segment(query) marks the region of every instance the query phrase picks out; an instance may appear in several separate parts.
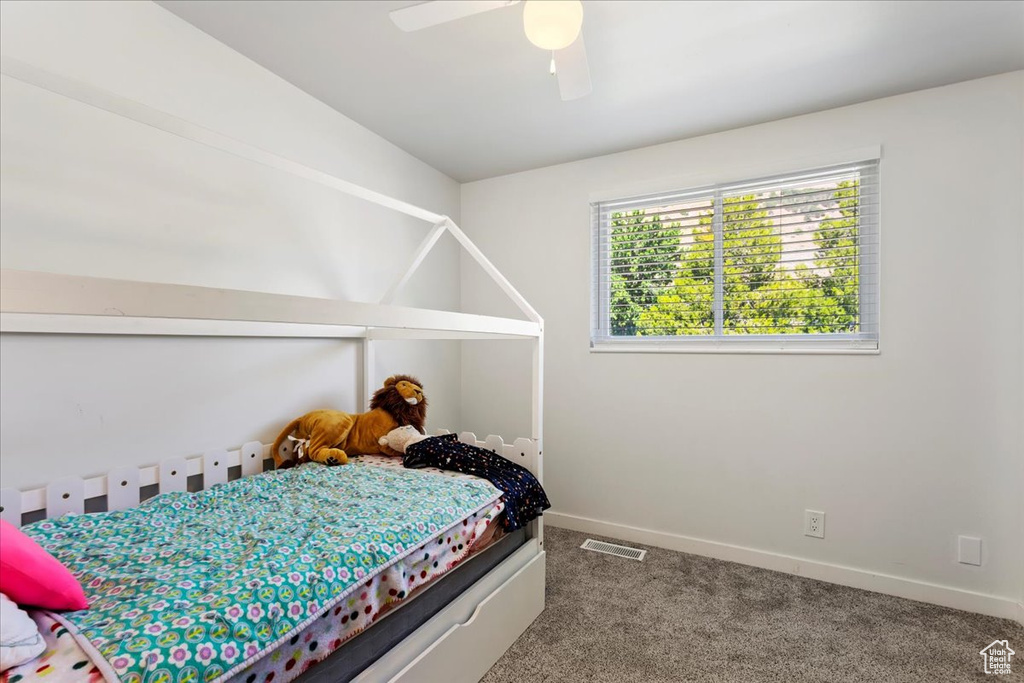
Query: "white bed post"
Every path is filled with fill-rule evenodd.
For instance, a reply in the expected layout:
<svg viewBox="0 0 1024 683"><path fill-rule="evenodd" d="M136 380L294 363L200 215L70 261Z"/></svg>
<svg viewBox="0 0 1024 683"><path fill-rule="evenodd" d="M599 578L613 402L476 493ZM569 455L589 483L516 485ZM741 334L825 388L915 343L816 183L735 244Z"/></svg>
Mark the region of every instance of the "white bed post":
<svg viewBox="0 0 1024 683"><path fill-rule="evenodd" d="M531 436L535 444L536 454L536 472L538 480L543 483L543 393L544 357L544 335L543 320L539 321L540 333L533 343L532 394L532 432ZM532 534L537 540L541 550L544 546L543 517L538 517L533 523Z"/></svg>
<svg viewBox="0 0 1024 683"><path fill-rule="evenodd" d="M542 461L543 451L543 375L544 354L543 343L544 339L543 328L541 323L541 333L533 342L532 396L532 411L531 436L535 443L537 448L538 469L539 473L538 479L542 481L543 473Z"/></svg>
<svg viewBox="0 0 1024 683"><path fill-rule="evenodd" d="M368 410L372 395L375 390L375 352L373 340L368 336L362 340L363 383L362 400L363 405L362 410Z"/></svg>

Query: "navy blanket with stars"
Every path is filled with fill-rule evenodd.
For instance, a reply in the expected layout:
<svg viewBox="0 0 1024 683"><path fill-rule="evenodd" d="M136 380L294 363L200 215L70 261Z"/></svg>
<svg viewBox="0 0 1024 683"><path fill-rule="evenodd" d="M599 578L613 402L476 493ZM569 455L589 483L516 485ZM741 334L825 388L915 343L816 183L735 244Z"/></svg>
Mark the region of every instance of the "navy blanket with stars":
<svg viewBox="0 0 1024 683"><path fill-rule="evenodd" d="M543 510L551 507L544 490L533 474L523 467L488 450L459 441L456 434L447 434L442 436L430 437L408 446L402 463L408 468L434 467L469 474L486 479L503 492L505 504L504 528L508 531L513 531L540 516Z"/></svg>

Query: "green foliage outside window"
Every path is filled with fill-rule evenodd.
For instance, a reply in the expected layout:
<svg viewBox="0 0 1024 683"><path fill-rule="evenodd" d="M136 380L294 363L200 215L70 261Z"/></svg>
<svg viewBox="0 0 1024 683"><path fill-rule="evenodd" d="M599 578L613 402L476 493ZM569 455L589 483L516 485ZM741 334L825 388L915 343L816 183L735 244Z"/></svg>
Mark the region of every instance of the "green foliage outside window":
<svg viewBox="0 0 1024 683"><path fill-rule="evenodd" d="M790 198L801 210L792 212L785 230L780 230L780 216L787 216L787 197L777 192L766 197L752 194L722 198L722 331L725 335L853 333L859 330L858 182L842 181L827 191L809 194L806 189ZM712 209L698 210L696 223L664 222L659 215L648 215L642 210L611 215L609 330L612 336L686 336L715 334L715 251ZM795 230L792 218L807 222L807 228ZM808 198L817 196L821 206L807 207Z"/></svg>

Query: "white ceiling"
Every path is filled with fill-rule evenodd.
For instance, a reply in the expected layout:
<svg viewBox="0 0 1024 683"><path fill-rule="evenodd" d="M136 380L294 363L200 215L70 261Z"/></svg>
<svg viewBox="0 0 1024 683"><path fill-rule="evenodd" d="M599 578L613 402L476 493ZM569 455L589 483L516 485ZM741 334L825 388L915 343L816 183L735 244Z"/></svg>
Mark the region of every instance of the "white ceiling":
<svg viewBox="0 0 1024 683"><path fill-rule="evenodd" d="M468 181L703 134L1024 68L1024 1L899 2L666 2L585 0L584 33L593 81L593 95L578 101L561 102L555 80L547 73L549 55L529 44L521 28L522 4L413 33L403 33L388 19L389 10L417 3L407 1L353 2L238 0L160 0L159 4L453 178Z"/></svg>

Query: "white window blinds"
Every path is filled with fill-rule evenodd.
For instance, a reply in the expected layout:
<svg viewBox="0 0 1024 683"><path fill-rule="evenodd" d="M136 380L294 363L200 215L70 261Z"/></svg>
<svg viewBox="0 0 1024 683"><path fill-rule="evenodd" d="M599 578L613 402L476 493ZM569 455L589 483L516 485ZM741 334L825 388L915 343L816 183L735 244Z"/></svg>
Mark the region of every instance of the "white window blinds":
<svg viewBox="0 0 1024 683"><path fill-rule="evenodd" d="M878 161L872 161L801 173L661 195L594 203L592 347L660 346L667 348L707 347L834 348L877 349L879 292Z"/></svg>

